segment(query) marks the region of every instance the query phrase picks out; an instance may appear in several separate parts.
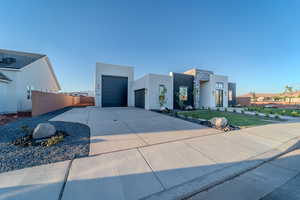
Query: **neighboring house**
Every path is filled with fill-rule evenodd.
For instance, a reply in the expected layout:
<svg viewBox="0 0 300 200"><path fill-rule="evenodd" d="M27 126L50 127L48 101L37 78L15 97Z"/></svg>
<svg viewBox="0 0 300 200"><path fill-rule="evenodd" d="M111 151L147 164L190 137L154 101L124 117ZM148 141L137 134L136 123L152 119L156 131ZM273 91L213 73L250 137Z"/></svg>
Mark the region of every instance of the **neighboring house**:
<svg viewBox="0 0 300 200"><path fill-rule="evenodd" d="M296 104L300 104L300 91L295 91L297 92L285 93L249 93L242 95L237 98L241 99L250 98L250 102L249 104L271 103L289 104L291 103Z"/></svg>
<svg viewBox="0 0 300 200"><path fill-rule="evenodd" d="M209 107L228 107L228 105L235 105L236 85L233 83L228 83L228 76L215 75L214 72L196 69L193 69L183 73L176 73L172 72L168 75L148 74L134 81L134 71L133 67L127 67L119 65L115 65L102 63L96 63L95 92L96 102L96 106L103 107L121 107L132 106L144 108L149 110L154 109L159 109L162 107L166 107L170 109L178 109L183 102L185 107L189 105L196 108Z"/></svg>
<svg viewBox="0 0 300 200"><path fill-rule="evenodd" d="M276 97L281 95L282 94L270 93L249 93L245 94L238 97L246 97L251 98L251 102L256 102L271 101L275 101L275 99Z"/></svg>
<svg viewBox="0 0 300 200"><path fill-rule="evenodd" d="M47 56L39 54L29 53L7 50L0 49L0 113L13 113L26 111L30 111L32 107L31 98L31 90L37 90L51 92L56 92L60 90L60 86L58 82L50 62Z"/></svg>

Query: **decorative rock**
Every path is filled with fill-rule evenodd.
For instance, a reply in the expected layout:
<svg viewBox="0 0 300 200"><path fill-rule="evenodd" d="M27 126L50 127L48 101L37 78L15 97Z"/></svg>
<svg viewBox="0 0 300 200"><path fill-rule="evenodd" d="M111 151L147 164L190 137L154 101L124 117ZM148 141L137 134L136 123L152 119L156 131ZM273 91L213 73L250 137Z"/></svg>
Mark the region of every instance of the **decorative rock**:
<svg viewBox="0 0 300 200"><path fill-rule="evenodd" d="M48 137L53 136L56 132L56 130L54 126L49 123L40 123L34 130L33 135L33 139L39 139Z"/></svg>
<svg viewBox="0 0 300 200"><path fill-rule="evenodd" d="M221 129L225 128L228 124L228 120L226 118L222 117L216 117L212 118L211 120L209 120L213 126L214 126L219 129Z"/></svg>
<svg viewBox="0 0 300 200"><path fill-rule="evenodd" d="M162 106L161 108L160 106L160 111L165 111L166 109L166 107Z"/></svg>
<svg viewBox="0 0 300 200"><path fill-rule="evenodd" d="M193 110L193 107L189 105L185 107L185 110Z"/></svg>

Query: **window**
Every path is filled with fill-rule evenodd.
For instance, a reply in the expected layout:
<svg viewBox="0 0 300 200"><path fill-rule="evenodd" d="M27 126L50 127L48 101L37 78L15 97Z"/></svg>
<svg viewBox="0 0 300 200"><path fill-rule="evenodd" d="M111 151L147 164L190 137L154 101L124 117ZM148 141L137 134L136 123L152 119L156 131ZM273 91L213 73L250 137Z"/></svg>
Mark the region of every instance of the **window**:
<svg viewBox="0 0 300 200"><path fill-rule="evenodd" d="M232 90L229 90L228 93L229 97L228 97L230 102L231 100L232 102L233 98L232 94L233 94Z"/></svg>
<svg viewBox="0 0 300 200"><path fill-rule="evenodd" d="M221 89L221 91L224 87L224 84L221 82L217 82L216 85L216 89Z"/></svg>
<svg viewBox="0 0 300 200"><path fill-rule="evenodd" d="M187 101L188 99L188 87L186 87L180 86L179 89L179 97L180 101Z"/></svg>
<svg viewBox="0 0 300 200"><path fill-rule="evenodd" d="M162 108L166 103L167 99L166 98L167 89L165 85L159 85L159 103Z"/></svg>
<svg viewBox="0 0 300 200"><path fill-rule="evenodd" d="M165 96L165 94L167 90L165 85L159 85L159 96Z"/></svg>

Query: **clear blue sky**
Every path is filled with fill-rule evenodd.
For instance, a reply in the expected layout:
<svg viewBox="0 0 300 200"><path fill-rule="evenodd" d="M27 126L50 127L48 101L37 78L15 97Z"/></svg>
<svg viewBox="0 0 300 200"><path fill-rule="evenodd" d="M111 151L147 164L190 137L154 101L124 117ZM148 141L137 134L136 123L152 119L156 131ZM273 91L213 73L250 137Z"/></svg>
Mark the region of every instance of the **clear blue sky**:
<svg viewBox="0 0 300 200"><path fill-rule="evenodd" d="M188 0L127 0L88 1L80 0L2 0L0 15L0 48L48 54L64 91L92 90L96 61L134 66L136 79L147 73L159 73L166 74L171 71L180 72L196 67L211 70L218 74L228 75L231 81L237 82L239 94L255 90L257 92L281 92L285 85L292 84L300 88L300 0L241 0L237 1L225 0L214 1Z"/></svg>

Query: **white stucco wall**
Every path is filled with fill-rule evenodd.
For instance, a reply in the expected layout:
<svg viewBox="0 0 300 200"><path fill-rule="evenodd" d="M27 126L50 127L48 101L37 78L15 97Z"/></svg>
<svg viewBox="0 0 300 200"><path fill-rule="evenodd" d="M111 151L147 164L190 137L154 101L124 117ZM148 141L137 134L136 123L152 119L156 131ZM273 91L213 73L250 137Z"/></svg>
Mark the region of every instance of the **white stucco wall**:
<svg viewBox="0 0 300 200"><path fill-rule="evenodd" d="M10 94L8 94L9 89L9 85L8 83L0 82L0 114L4 113L8 113L12 112L16 110L17 109L12 106L17 105L12 102L8 100L12 99L8 97L10 97Z"/></svg>
<svg viewBox="0 0 300 200"><path fill-rule="evenodd" d="M102 105L101 98L102 100L102 84L102 75L118 76L123 77L128 77L128 106L134 106L134 95L133 88L134 74L133 67L109 64L97 62L96 65L95 85L95 94L96 106L97 106L101 107Z"/></svg>
<svg viewBox="0 0 300 200"><path fill-rule="evenodd" d="M32 90L44 91L49 92L58 92L60 89L53 75L46 59L48 58L44 57L28 65L21 69L21 70L17 75L17 80L16 78L17 86L17 90L16 90L18 101L17 103L18 111L27 111L31 110L32 106L31 99L27 99L27 87L31 87Z"/></svg>
<svg viewBox="0 0 300 200"><path fill-rule="evenodd" d="M228 107L228 78L227 76L217 75L211 75L210 79L211 85L212 83L212 88L214 92L214 94L212 97L211 103L211 107L216 107L215 97L214 95L215 95L216 83L218 82L222 82L224 84L223 95L223 107Z"/></svg>
<svg viewBox="0 0 300 200"><path fill-rule="evenodd" d="M166 103L164 106L170 109L173 109L173 79L172 77L168 75L148 74L143 77L135 81L134 86L134 90L142 89L144 88L146 89L145 100L145 109L149 110L152 109L160 109L159 98L159 86L164 84L167 90L166 97Z"/></svg>
<svg viewBox="0 0 300 200"><path fill-rule="evenodd" d="M149 75L146 75L134 81L133 88L134 92L135 90L144 89L145 89L145 109L149 110L150 109L149 98L150 100L149 89Z"/></svg>
<svg viewBox="0 0 300 200"><path fill-rule="evenodd" d="M2 73L10 79L12 80L12 81L5 83L4 82L0 82L0 104L2 104L0 107L0 113L13 113L17 112L17 107L16 88L17 84L16 83L16 79L18 71L6 70L0 70L1 72Z"/></svg>
<svg viewBox="0 0 300 200"><path fill-rule="evenodd" d="M204 108L211 107L212 107L212 94L213 96L212 91L213 91L212 88L212 83L210 82L201 82L200 85L199 99L200 101L199 105L200 107L198 108L206 107Z"/></svg>
<svg viewBox="0 0 300 200"><path fill-rule="evenodd" d="M216 83L219 82L223 83L224 87L223 92L223 107L228 107L228 77L226 76L211 74L210 75L209 81L200 83L200 107L206 107L214 108L216 107L215 92L216 87Z"/></svg>
<svg viewBox="0 0 300 200"><path fill-rule="evenodd" d="M10 79L13 80L7 83L0 83L2 92L0 93L1 97L0 101L1 100L5 106L1 106L0 112L9 113L14 113L18 111L30 111L32 107L31 99L27 99L27 87L31 86L30 87L35 90L56 92L60 90L59 86L54 76L48 63L47 57L44 57L26 66L19 70L1 69L0 71ZM2 93L6 94L3 98Z"/></svg>

